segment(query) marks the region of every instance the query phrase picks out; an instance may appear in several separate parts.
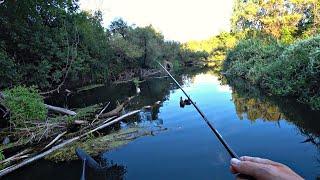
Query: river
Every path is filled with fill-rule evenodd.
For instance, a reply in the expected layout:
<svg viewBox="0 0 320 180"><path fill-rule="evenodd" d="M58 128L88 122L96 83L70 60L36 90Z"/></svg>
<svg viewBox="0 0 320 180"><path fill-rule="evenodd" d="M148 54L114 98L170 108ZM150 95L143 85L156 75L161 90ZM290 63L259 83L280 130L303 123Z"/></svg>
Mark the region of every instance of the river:
<svg viewBox="0 0 320 180"><path fill-rule="evenodd" d="M237 154L264 157L286 164L302 176L308 179L315 179L320 176L320 112L311 110L307 107L289 99L264 96L259 90L239 81L234 81L228 85L223 81L219 80L218 76L209 72L201 72L177 77L185 89L214 125ZM134 109L142 106L151 104L159 100L163 103L157 111L141 113L139 117L121 124L123 128L133 124L142 128L158 127L160 126L168 129L153 136L147 136L139 138L119 148L103 153L97 158L107 163L110 167L108 172L97 173L87 168L87 179L231 179L235 178L229 171L229 155L192 106L179 107L180 97L184 97L181 91L168 78L148 80L140 85L141 93L128 109ZM80 179L82 168L82 161L76 161L56 163L45 160L40 160L5 177L5 179L28 179L32 180L43 179ZM113 87L102 87L62 98L50 99L52 104L68 106L70 108L83 107L88 105L110 101L114 102L118 99L135 94L135 88L133 84L124 84Z"/></svg>

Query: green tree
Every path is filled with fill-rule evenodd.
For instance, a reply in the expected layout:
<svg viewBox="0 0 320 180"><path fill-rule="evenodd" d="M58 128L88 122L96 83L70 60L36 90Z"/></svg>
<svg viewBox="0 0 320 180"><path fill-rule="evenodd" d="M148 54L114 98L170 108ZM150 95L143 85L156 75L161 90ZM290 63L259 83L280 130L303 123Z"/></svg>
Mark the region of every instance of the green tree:
<svg viewBox="0 0 320 180"><path fill-rule="evenodd" d="M110 32L114 35L121 35L123 39L124 38L128 35L130 28L126 22L121 18L117 19L111 22L111 25L109 27Z"/></svg>
<svg viewBox="0 0 320 180"><path fill-rule="evenodd" d="M143 54L141 58L139 60L140 65L144 68L150 68L154 66L155 65L155 61L160 60L162 60L163 56L162 55L162 48L164 44L164 39L163 35L159 33L150 25L149 26L143 27L139 27L135 28L133 33L135 34L135 37L133 37L133 41L136 42L139 47L143 50Z"/></svg>
<svg viewBox="0 0 320 180"><path fill-rule="evenodd" d="M206 52L208 57L202 56L204 60L208 60L210 61L206 62L208 66L216 68L216 70L220 70L221 65L222 63L225 59L227 51L235 46L240 36L234 33L222 32L221 33L206 40L200 41L191 41L185 44L185 47L195 52L202 53Z"/></svg>
<svg viewBox="0 0 320 180"><path fill-rule="evenodd" d="M178 55L182 49L182 45L175 42L170 43L165 41L163 35L155 30L152 26L142 27L137 27L129 25L123 19L117 19L111 23L109 29L102 27L102 13L98 11L91 14L80 10L78 4L78 0L59 0L37 1L28 0L24 1L4 1L0 6L0 63L1 67L0 74L1 81L0 88L22 84L29 86L36 85L43 91L49 89L49 93L58 91L64 86L69 85L75 86L97 82L103 83L120 73L129 69L144 68L153 68L156 61L170 60L182 65L177 59Z"/></svg>
<svg viewBox="0 0 320 180"><path fill-rule="evenodd" d="M245 31L259 30L267 34L270 34L286 43L291 43L305 31L309 30L315 33L315 28L319 22L319 2L316 0L270 0L266 1L260 0L236 0L234 3L234 10L233 15L231 19L232 25L232 29L234 32Z"/></svg>

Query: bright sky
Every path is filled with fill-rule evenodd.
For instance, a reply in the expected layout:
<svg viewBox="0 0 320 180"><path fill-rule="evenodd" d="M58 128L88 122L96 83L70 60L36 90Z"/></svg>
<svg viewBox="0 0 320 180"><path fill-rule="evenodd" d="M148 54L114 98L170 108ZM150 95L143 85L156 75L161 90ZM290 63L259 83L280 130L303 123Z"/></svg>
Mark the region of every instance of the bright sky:
<svg viewBox="0 0 320 180"><path fill-rule="evenodd" d="M80 0L80 5L83 10L94 10L98 9L102 11L104 16L104 23L107 27L110 22L116 18L121 17L130 24L135 24L138 26L145 26L151 24L159 31L163 33L165 39L183 42L190 40L199 40L206 39L211 36L215 35L224 30L227 31L230 29L230 21L233 3L232 0Z"/></svg>

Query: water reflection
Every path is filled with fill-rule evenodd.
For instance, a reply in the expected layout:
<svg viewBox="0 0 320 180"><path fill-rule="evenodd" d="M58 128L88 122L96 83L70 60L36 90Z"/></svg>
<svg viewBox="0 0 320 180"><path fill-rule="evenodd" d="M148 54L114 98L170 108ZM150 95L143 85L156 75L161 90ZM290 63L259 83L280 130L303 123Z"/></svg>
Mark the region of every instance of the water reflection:
<svg viewBox="0 0 320 180"><path fill-rule="evenodd" d="M31 180L38 179L55 180L59 179L60 180L80 180L82 173L82 164L81 160L68 162L58 163L51 162L49 161L41 160L31 165L33 166L28 166L4 177L3 179ZM86 168L85 177L88 180L118 180L125 179L125 174L126 176L127 170L124 165L113 163L99 157L95 159L100 159L100 163L107 165L106 167L108 167L105 171L101 172L97 172L90 168Z"/></svg>
<svg viewBox="0 0 320 180"><path fill-rule="evenodd" d="M320 121L316 118L320 118L320 112L311 110L310 108L305 105L301 104L297 102L293 99L280 97L273 97L265 96L260 89L252 86L241 79L234 80L229 80L228 82L232 88L232 99L236 107L236 111L239 119L248 119L253 122L260 120L265 121L278 122L281 120L285 120L296 125L298 132L305 136L306 140L301 143L311 143L315 145L320 151Z"/></svg>
<svg viewBox="0 0 320 180"><path fill-rule="evenodd" d="M290 165L307 178L315 178L320 163L314 162L317 155L319 160L320 142L320 112L310 110L309 108L291 99L265 96L260 90L240 80L228 81L222 78L219 80L214 72L199 75L195 72L187 75L177 76L177 80L181 83L196 102L217 127L235 150L242 155L247 154L270 158ZM153 106L155 102L160 101L159 105L151 109L147 108L137 116L130 117L120 124L115 125L112 130L119 130L132 125L139 128L149 128L164 127L169 129L154 136L140 138L118 149L103 153L101 157L103 162L110 162L110 172L115 171L107 178L122 179L229 179L234 177L229 173L229 157L221 145L211 133L192 107L179 108L179 102L182 92L167 78L161 79L151 79L140 84L141 92L139 96L134 99L126 109L127 111L149 105ZM69 96L67 101L60 97L49 100L58 105L66 104L71 108L81 107L99 103L120 101L126 97L134 95L136 91L133 82L116 86L103 87ZM46 177L53 179L80 179L82 161L74 161L66 163L54 163L47 161L40 161L35 164L19 171L9 179L42 179ZM106 175L90 171L87 179L105 179ZM107 160L112 159L117 165Z"/></svg>
<svg viewBox="0 0 320 180"><path fill-rule="evenodd" d="M259 120L268 121L275 121L277 122L283 118L284 119L285 119L283 114L280 112L279 107L268 101L262 101L261 99L255 98L246 97L242 97L238 94L236 90L233 90L232 97L232 99L236 107L236 111L238 116L240 120L247 119L248 119L254 122L255 121L259 119Z"/></svg>

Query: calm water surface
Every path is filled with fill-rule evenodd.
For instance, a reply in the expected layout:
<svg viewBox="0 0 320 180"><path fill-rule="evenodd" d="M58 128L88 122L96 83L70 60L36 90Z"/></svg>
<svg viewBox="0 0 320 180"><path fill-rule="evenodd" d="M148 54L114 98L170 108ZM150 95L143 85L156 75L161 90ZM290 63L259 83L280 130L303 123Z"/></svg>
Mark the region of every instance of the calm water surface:
<svg viewBox="0 0 320 180"><path fill-rule="evenodd" d="M248 155L269 158L286 164L294 169L298 173L308 179L316 179L320 174L320 113L310 110L306 107L288 99L264 97L259 91L240 82L232 82L233 86L223 85L216 75L208 73L195 74L179 78L185 89L204 112L234 150L240 155ZM141 113L138 124L141 128L161 125L169 130L158 133L154 136L146 136L133 141L127 145L111 151L102 153L100 158L110 164L110 171L105 174L98 174L89 170L87 175L88 179L126 179L234 179L233 175L229 173L229 162L230 158L226 151L209 129L192 106L179 107L179 102L182 92L175 87L169 79L154 79L141 84L141 94L131 105L131 109L154 103L159 100L163 101L161 107L152 113ZM81 174L81 161L75 161L64 163L57 163L41 160L6 177L6 179L79 179ZM50 103L67 105L71 107L79 107L97 103L103 103L109 100L114 100L134 94L135 87L131 84L110 88L100 88L60 100L55 99ZM122 126L130 126L131 123L122 123Z"/></svg>

